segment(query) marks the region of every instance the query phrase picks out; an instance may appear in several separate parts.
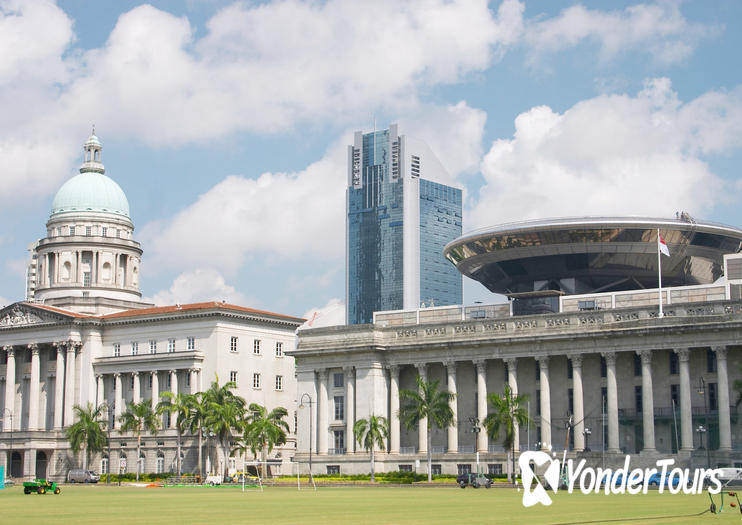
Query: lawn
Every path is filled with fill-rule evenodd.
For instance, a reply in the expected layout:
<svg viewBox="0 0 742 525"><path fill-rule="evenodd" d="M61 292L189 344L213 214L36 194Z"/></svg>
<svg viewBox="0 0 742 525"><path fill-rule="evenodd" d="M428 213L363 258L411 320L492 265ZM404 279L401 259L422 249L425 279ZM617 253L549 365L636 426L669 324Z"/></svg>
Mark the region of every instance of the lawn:
<svg viewBox="0 0 742 525"><path fill-rule="evenodd" d="M61 495L24 495L20 486L0 491L0 523L159 523L242 523L251 522L279 524L342 523L424 523L429 524L452 523L619 523L740 523L741 513L727 504L722 515L699 514L708 508L709 498L705 495L677 495L652 493L645 495L589 495L560 493L552 496L554 503L549 507L537 506L526 509L521 504L521 493L513 489L480 489L397 487L320 487L317 491L267 487L264 492L242 492L237 488L154 488L64 485Z"/></svg>

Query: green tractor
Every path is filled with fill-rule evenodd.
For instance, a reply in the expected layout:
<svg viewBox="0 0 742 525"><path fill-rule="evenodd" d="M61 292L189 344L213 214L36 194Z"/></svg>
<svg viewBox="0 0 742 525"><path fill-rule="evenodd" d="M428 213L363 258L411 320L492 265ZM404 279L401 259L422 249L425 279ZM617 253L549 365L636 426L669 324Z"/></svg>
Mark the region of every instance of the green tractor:
<svg viewBox="0 0 742 525"><path fill-rule="evenodd" d="M24 490L24 494L30 494L35 492L41 495L45 494L48 492L52 492L55 494L60 494L61 490L56 482L48 481L44 479L36 479L31 482L24 482L23 485Z"/></svg>

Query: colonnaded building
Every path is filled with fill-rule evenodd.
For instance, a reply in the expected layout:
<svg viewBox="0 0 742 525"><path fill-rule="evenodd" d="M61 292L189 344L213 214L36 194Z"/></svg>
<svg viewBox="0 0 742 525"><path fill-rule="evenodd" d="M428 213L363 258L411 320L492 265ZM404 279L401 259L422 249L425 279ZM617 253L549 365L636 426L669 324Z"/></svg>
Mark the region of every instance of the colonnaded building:
<svg viewBox="0 0 742 525"><path fill-rule="evenodd" d="M204 391L213 380L237 382L236 394L271 409L281 405L290 411L292 431L296 388L293 359L285 354L295 346L295 329L305 320L220 302L210 302L159 307L141 301L139 282L142 248L133 238L134 229L126 196L117 183L104 174L99 139L93 133L84 146L85 157L79 174L68 180L55 195L45 237L31 245L26 301L14 303L0 310L0 401L2 425L0 447L7 470L13 477L63 478L81 459L72 455L64 430L75 421L74 407L106 403L112 427L109 452L94 457L91 470L136 472L138 461L143 472L172 472L177 464L175 418L163 417L163 429L155 435L145 435L140 458L136 458L136 438L118 431L118 419L128 403L150 399L155 406L163 391L190 393ZM275 449L270 459L273 465L291 472L289 463L295 448L293 431L286 445ZM183 472L197 472L197 440L186 435L183 453ZM204 449L207 471L223 472L223 460L207 437Z"/></svg>
<svg viewBox="0 0 742 525"><path fill-rule="evenodd" d="M376 454L378 470L426 470L427 431L402 427L398 417L400 389L414 389L416 376L439 381L442 388L457 394L451 404L457 425L432 431L432 473L451 473L473 471L478 457L485 472L505 472L506 454L499 439L490 441L480 424L489 411L487 394L502 394L506 383L516 393L525 394L532 424L519 429L515 450L543 449L585 458L594 465L623 463L624 454L634 454L633 462L653 464L658 458L672 456L683 466L742 466L742 427L736 406L735 380L742 379L742 230L694 220L685 212L674 219L617 217L549 220L509 224L471 233L446 245L445 255L464 275L509 298L508 304L439 307L375 313L372 324L302 329L295 355L300 400L297 461L307 462L312 454L314 472L368 472L368 455L351 437L354 422L373 414L389 419L390 433L385 449ZM663 289L658 287L658 228L671 253L661 260ZM660 293L664 315L658 315Z"/></svg>

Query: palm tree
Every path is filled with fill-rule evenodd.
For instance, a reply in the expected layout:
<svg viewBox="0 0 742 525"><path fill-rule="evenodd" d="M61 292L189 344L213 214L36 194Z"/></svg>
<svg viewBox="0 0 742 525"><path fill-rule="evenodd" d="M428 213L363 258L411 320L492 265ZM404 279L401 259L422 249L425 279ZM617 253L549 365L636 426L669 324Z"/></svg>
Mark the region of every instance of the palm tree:
<svg viewBox="0 0 742 525"><path fill-rule="evenodd" d="M203 462L202 458L203 442L203 433L207 426L206 422L208 414L208 408L203 391L193 395L189 412L185 423L191 434L198 434L198 459L199 477L203 481Z"/></svg>
<svg viewBox="0 0 742 525"><path fill-rule="evenodd" d="M104 403L96 407L89 402L85 408L78 405L73 406L75 423L68 427L65 431L73 452L77 453L82 447L83 451L83 469L87 469L90 459L90 454L99 452L103 450L106 444L106 436L104 430L106 423L103 414L108 408Z"/></svg>
<svg viewBox="0 0 742 525"><path fill-rule="evenodd" d="M427 381L418 375L416 379L418 390L401 390L399 394L400 400L406 401L399 411L399 417L409 431L418 426L421 420L426 419L427 423L427 452L428 482L432 481L431 465L432 461L432 441L431 430L433 424L442 429L455 425L453 412L448 403L455 398L455 394L445 391L438 390L439 381Z"/></svg>
<svg viewBox="0 0 742 525"><path fill-rule="evenodd" d="M176 419L175 427L177 431L177 474L181 477L182 464L181 457L182 435L188 427L188 422L192 405L195 397L191 394L179 393L175 394L171 392L162 392L161 397L165 399L158 403L156 410L157 415L167 412Z"/></svg>
<svg viewBox="0 0 742 525"><path fill-rule="evenodd" d="M234 382L228 382L220 386L217 379L204 394L207 411L205 422L210 431L215 433L223 451L224 459L224 477L228 476L229 467L228 462L230 454L232 438L232 430L240 430L245 408L245 401L242 397L235 395L231 390L237 386Z"/></svg>
<svg viewBox="0 0 742 525"><path fill-rule="evenodd" d="M132 432L137 438L136 479L138 482L140 471L141 437L143 432L148 432L152 434L156 434L160 423L160 419L157 414L152 408L151 400L147 399L137 403L133 403L129 404L124 414L119 417L121 423L120 432Z"/></svg>
<svg viewBox="0 0 742 525"><path fill-rule="evenodd" d="M267 456L272 450L274 446L285 444L289 427L288 423L283 419L288 416L288 411L283 407L277 407L268 413L265 407L255 403L251 403L248 408L249 415L246 422L244 430L245 442L249 444L251 450L254 456L256 455L258 450L262 450L262 477L266 478L266 460Z"/></svg>
<svg viewBox="0 0 742 525"><path fill-rule="evenodd" d="M495 411L487 415L483 422L485 428L490 439L497 440L501 432L503 433L503 445L508 455L508 481L511 482L511 457L514 464L514 445L516 438L516 424L521 427L530 423L527 411L522 405L527 401L528 395L515 395L508 384L506 384L502 395L493 393L488 396L488 403Z"/></svg>
<svg viewBox="0 0 742 525"><path fill-rule="evenodd" d="M381 416L370 415L368 419L360 419L355 422L353 429L353 433L356 440L364 449L370 452L371 476L371 481L375 482L375 447L377 446L383 450L385 445L384 440L389 437L389 429L387 419Z"/></svg>

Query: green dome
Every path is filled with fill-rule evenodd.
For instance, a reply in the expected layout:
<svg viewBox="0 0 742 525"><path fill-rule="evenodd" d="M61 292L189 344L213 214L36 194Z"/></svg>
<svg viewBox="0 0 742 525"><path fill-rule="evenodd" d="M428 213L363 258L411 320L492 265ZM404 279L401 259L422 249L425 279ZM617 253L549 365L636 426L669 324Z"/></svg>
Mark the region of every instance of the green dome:
<svg viewBox="0 0 742 525"><path fill-rule="evenodd" d="M55 196L52 205L51 215L69 212L83 212L87 211L108 213L123 216L130 219L128 201L123 191L117 183L102 173L92 172L83 172L67 181L59 190Z"/></svg>

